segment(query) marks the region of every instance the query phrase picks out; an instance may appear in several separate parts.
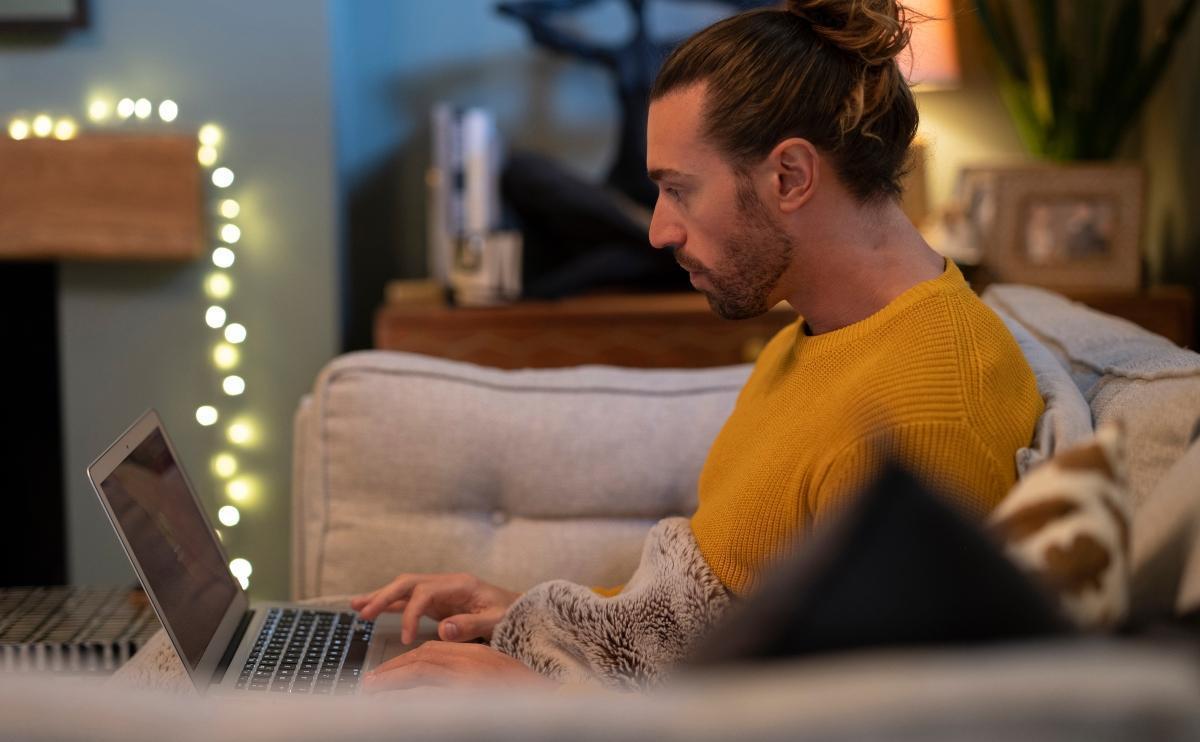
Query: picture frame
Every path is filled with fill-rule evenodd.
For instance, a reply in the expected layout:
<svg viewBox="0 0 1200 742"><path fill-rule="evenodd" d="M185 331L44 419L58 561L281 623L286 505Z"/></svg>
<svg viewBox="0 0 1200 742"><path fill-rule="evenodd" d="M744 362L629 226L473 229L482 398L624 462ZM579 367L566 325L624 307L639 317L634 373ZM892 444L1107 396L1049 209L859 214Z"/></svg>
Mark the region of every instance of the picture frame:
<svg viewBox="0 0 1200 742"><path fill-rule="evenodd" d="M981 184L982 194L976 198L981 210L972 221L980 233L983 251L982 262L996 281L1036 285L1064 293L1079 294L1106 292L1135 293L1141 289L1141 240L1145 182L1144 172L1138 165L1090 164L1053 164L977 169L974 176Z"/></svg>
<svg viewBox="0 0 1200 742"><path fill-rule="evenodd" d="M0 32L19 32L56 31L86 27L88 23L88 10L86 0L0 0Z"/></svg>

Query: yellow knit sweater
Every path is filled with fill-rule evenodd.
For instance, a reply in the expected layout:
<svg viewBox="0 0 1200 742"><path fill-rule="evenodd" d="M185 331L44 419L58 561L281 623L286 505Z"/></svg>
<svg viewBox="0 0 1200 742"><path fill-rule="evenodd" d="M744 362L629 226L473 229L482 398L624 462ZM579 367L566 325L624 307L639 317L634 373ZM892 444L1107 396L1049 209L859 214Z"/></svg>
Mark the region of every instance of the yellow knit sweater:
<svg viewBox="0 0 1200 742"><path fill-rule="evenodd" d="M1033 374L1008 330L971 290L952 261L941 276L912 287L876 314L849 326L817 336L806 336L799 320L778 333L764 349L731 414L711 448L699 481L699 506L690 523L701 551L718 578L737 594L751 590L765 568L788 552L794 540L822 525L870 482L888 456L899 460L974 516L984 516L999 502L1016 480L1014 452L1029 443L1043 407Z"/></svg>

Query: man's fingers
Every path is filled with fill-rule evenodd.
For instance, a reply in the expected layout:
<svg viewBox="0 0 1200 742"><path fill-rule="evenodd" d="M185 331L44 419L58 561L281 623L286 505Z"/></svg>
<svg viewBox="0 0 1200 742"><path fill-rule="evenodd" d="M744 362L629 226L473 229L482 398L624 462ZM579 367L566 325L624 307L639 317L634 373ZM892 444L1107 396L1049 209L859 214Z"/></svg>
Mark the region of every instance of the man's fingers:
<svg viewBox="0 0 1200 742"><path fill-rule="evenodd" d="M393 603L408 598L410 593L421 578L419 575L401 575L386 586L371 594L370 598L362 608L357 609L364 620L374 620L387 607Z"/></svg>
<svg viewBox="0 0 1200 742"><path fill-rule="evenodd" d="M443 665L417 659L385 670L383 665L373 674L366 677L363 682L363 688L368 692L409 689L424 686L437 686L441 687L455 685L459 674ZM401 659L409 655L402 655Z"/></svg>
<svg viewBox="0 0 1200 742"><path fill-rule="evenodd" d="M450 642L464 642L482 638L489 639L496 624L502 616L502 612L494 611L489 611L479 614L461 614L449 617L439 623L438 630L439 639Z"/></svg>
<svg viewBox="0 0 1200 742"><path fill-rule="evenodd" d="M371 692L412 688L420 686L448 686L462 680L461 661L464 657L471 655L476 646L453 645L437 642L429 642L411 651L389 660L368 673L363 680L364 689Z"/></svg>
<svg viewBox="0 0 1200 742"><path fill-rule="evenodd" d="M401 640L403 644L411 644L418 631L420 618L425 614L429 604L433 597L433 591L425 582L413 588L407 604L404 609L402 623Z"/></svg>

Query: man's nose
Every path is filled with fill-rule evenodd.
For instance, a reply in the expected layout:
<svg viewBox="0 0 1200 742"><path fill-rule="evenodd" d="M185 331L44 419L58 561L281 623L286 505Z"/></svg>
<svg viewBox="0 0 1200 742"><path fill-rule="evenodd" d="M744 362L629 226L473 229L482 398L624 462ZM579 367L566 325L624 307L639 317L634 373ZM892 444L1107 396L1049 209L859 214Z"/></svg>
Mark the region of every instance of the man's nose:
<svg viewBox="0 0 1200 742"><path fill-rule="evenodd" d="M660 249L671 247L681 247L684 241L685 233L681 226L669 219L661 205L656 203L651 219L649 231L649 240L654 247Z"/></svg>

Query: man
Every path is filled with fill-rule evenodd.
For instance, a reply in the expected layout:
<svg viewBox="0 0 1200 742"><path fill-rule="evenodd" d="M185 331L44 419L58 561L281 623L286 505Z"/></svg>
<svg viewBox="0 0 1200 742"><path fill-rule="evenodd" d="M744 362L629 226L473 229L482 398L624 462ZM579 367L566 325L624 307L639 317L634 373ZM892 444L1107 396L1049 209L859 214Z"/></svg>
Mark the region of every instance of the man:
<svg viewBox="0 0 1200 742"><path fill-rule="evenodd" d="M894 59L909 37L903 9L890 0L791 0L788 9L745 12L702 31L671 54L656 81L649 113L647 168L660 190L649 233L657 248L669 248L717 313L728 318L752 317L785 300L803 317L767 344L705 463L690 531L711 571L735 596L751 592L766 567L786 554L793 543L835 516L872 478L885 458L898 458L969 513L981 518L996 505L1015 481L1014 452L1028 443L1043 408L1032 373L1002 322L975 297L955 267L929 248L898 206L899 181L917 124L916 107ZM368 679L367 688L397 688L475 679L540 681L523 663L467 639L487 638L518 595L462 575L405 575L352 603L368 619L385 610L403 610L408 639L422 614L438 617L440 639L388 663Z"/></svg>

